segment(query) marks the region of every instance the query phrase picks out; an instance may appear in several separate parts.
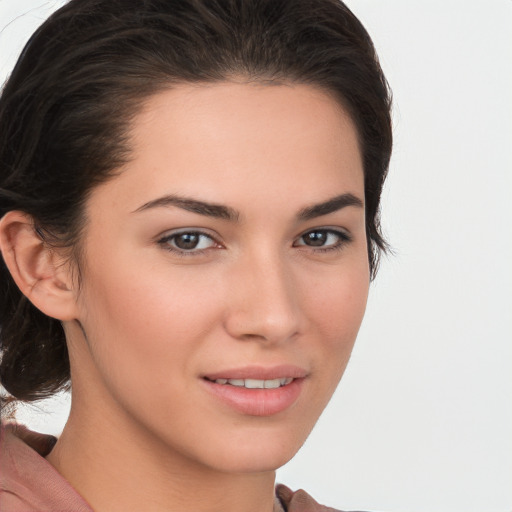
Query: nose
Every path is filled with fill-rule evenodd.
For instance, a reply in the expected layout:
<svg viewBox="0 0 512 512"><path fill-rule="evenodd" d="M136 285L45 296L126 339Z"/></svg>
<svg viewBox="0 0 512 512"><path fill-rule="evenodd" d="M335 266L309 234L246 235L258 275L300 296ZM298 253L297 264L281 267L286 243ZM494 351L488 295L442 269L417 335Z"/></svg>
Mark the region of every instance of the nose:
<svg viewBox="0 0 512 512"><path fill-rule="evenodd" d="M225 319L225 328L232 337L243 340L253 339L272 344L284 342L291 339L300 331L301 315L295 280L291 269L278 257L252 255L252 257L238 263L232 270L230 277L229 304Z"/></svg>

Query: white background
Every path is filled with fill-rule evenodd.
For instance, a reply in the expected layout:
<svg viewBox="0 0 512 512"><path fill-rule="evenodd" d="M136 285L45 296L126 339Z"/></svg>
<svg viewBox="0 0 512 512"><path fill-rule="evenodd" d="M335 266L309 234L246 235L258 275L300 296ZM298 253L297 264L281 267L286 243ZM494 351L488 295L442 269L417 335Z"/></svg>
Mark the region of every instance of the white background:
<svg viewBox="0 0 512 512"><path fill-rule="evenodd" d="M395 98L394 120L396 141L389 179L383 196L383 225L397 254L384 260L377 280L372 286L367 315L343 382L309 440L294 460L278 472L278 479L293 488L303 487L320 501L339 508L393 512L512 512L512 39L512 0L346 0L372 35ZM11 70L22 43L60 1L26 0L0 0L0 80ZM19 415L35 429L57 434L66 416L65 400L55 401L52 415L33 408Z"/></svg>

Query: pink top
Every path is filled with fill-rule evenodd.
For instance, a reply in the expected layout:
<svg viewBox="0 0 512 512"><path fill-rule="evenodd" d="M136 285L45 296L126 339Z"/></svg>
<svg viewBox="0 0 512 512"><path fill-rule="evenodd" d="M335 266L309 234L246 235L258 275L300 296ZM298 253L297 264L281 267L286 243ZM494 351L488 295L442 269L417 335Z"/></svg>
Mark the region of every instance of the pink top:
<svg viewBox="0 0 512 512"><path fill-rule="evenodd" d="M56 441L56 437L32 432L22 425L8 424L0 427L0 512L94 512L90 506L44 457L49 454ZM295 492L283 485L277 484L274 512L342 512L320 505L303 490Z"/></svg>

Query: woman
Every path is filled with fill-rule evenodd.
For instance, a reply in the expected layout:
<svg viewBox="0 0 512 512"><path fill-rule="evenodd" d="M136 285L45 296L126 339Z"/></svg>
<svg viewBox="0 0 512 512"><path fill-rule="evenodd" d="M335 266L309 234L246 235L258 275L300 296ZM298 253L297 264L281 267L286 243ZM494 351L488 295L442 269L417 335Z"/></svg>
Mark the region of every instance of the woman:
<svg viewBox="0 0 512 512"><path fill-rule="evenodd" d="M71 385L72 403L69 419L58 442L8 425L2 432L2 510L169 510L278 511L325 510L303 491L294 493L282 485L274 489L275 469L287 462L302 445L334 391L346 366L365 308L369 282L385 243L379 231L379 200L391 153L390 95L368 34L348 9L336 0L264 1L72 0L42 25L29 42L3 91L0 107L1 138L0 247L2 252L1 299L2 384L14 400L33 401Z"/></svg>

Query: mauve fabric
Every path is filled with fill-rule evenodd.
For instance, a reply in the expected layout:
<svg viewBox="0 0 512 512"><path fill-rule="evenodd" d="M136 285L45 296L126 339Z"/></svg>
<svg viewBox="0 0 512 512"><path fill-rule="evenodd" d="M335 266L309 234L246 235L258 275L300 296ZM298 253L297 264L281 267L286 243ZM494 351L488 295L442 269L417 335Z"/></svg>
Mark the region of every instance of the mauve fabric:
<svg viewBox="0 0 512 512"><path fill-rule="evenodd" d="M35 433L30 431L23 426L11 424L1 427L0 442L0 512L94 512L86 502L73 488L53 467L44 457L50 452L55 442L55 437Z"/></svg>
<svg viewBox="0 0 512 512"><path fill-rule="evenodd" d="M50 452L56 441L55 437L33 432L21 425L7 424L0 427L0 512L95 512L78 493L54 468L44 457ZM319 504L308 494L302 490L294 492L279 483L276 487L276 497L273 512L342 512Z"/></svg>

